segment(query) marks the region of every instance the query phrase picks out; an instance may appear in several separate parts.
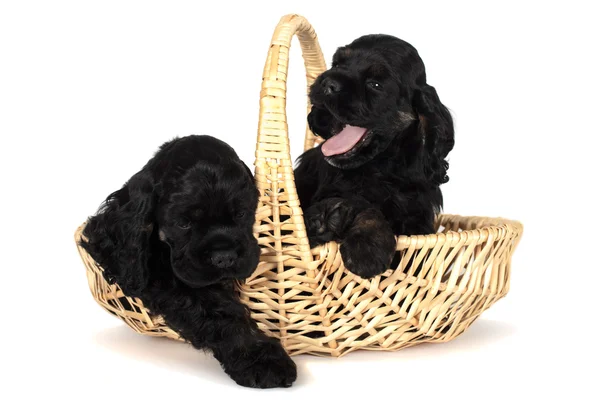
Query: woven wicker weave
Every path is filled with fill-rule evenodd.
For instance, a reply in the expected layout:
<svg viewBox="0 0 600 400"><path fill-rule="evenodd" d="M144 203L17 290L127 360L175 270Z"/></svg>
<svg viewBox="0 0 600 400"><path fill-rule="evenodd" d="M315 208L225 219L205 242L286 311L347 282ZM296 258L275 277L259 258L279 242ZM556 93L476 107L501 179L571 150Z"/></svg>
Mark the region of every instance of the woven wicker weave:
<svg viewBox="0 0 600 400"><path fill-rule="evenodd" d="M438 234L398 237L397 250L402 256L399 263L382 275L365 281L343 267L337 243L333 242L310 250L293 176L293 169L289 145L285 103L289 48L294 34L298 37L304 58L308 86L326 67L314 30L304 18L290 14L282 18L274 33L263 74L255 169L255 180L261 194L254 229L262 250L261 260L255 273L238 287L243 302L251 309L253 317L265 332L281 338L284 347L292 354L307 353L321 355L341 356L357 349L378 350L395 350L424 342L442 342L450 340L466 330L482 312L508 292L511 257L520 239L523 227L520 223L503 219L446 215L438 216ZM79 251L86 266L89 284L94 297L101 306L120 318L139 333L180 339L159 317L150 315L139 300L126 297L117 286L108 284L103 278L100 268L80 246ZM315 136L306 128L305 150L315 145ZM82 225L75 234L76 242L81 240Z"/></svg>

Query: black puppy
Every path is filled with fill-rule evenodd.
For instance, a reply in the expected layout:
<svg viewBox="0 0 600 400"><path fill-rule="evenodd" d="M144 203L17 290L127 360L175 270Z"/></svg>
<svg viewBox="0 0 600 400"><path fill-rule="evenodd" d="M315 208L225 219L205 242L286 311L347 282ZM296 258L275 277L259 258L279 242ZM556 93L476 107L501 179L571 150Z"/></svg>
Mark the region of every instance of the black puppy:
<svg viewBox="0 0 600 400"><path fill-rule="evenodd" d="M296 378L296 367L277 339L266 337L250 317L249 310L237 300L232 280L247 278L256 268L259 257L259 246L252 232L258 195L251 172L226 143L209 136L190 136L165 143L151 160L119 190L109 196L97 214L89 219L83 233L86 239L80 244L103 268L107 280L118 284L126 295L140 298L152 313L163 316L167 324L198 349L210 349L228 374L240 385L264 388L290 386Z"/></svg>
<svg viewBox="0 0 600 400"><path fill-rule="evenodd" d="M425 67L415 48L400 39L386 35L366 35L337 50L333 58L332 68L320 75L313 84L309 94L312 105L308 120L311 130L326 140L323 144L302 154L295 172L296 186L304 210L308 234L312 247L333 240L341 243L340 251L345 265L350 271L364 278L372 277L389 269L395 250L395 235L427 234L434 233L434 220L442 205L442 194L439 186L448 181L446 157L454 145L454 131L451 115L440 101L434 88L426 83Z"/></svg>

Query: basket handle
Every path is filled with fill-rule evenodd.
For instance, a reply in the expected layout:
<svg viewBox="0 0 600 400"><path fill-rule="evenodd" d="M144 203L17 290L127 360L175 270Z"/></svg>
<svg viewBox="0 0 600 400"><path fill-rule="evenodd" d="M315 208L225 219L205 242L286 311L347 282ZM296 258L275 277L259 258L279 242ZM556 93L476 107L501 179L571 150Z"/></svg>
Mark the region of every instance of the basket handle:
<svg viewBox="0 0 600 400"><path fill-rule="evenodd" d="M255 168L255 179L261 195L258 208L255 232L267 247L271 246L277 252L282 252L282 242L298 246L293 258L299 256L304 261L312 260L304 223L295 184L290 150L286 111L286 84L290 46L294 34L298 37L302 51L306 70L307 88L327 68L315 31L304 17L297 15L287 15L282 17L274 32L264 69L260 97L260 106ZM306 125L305 149L313 148L316 138Z"/></svg>

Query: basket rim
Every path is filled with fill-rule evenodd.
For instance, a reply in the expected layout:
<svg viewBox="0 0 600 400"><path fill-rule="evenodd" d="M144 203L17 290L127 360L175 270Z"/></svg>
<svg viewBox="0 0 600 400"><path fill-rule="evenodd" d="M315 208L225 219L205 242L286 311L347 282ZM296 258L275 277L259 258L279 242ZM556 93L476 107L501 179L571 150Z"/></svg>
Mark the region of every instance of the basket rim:
<svg viewBox="0 0 600 400"><path fill-rule="evenodd" d="M477 220L484 223L484 225L478 228L464 229L459 232L454 230L446 232L438 232L429 234L409 235L398 235L396 236L398 240L409 238L423 238L427 239L453 236L457 233L464 233L473 236L476 232L482 239L487 239L487 237L491 232L489 231L495 229L499 230L503 229L507 231L519 233L523 230L523 224L518 221L501 217L491 217L476 215L465 215L445 213L440 213L437 217L438 220L447 221L457 220L466 221L472 221Z"/></svg>
<svg viewBox="0 0 600 400"><path fill-rule="evenodd" d="M445 221L459 220L464 222L471 221L478 221L485 225L478 228L468 229L464 229L460 231L452 230L445 232L439 232L430 234L410 235L400 235L396 236L397 246L397 250L402 250L409 247L419 249L425 246L430 246L432 242L439 244L447 244L452 247L458 245L464 245L465 243L475 241L479 243L490 240L490 235L492 241L498 241L507 237L512 238L520 236L523 231L523 226L521 222L514 220L498 217L472 216L465 216L457 214L448 214L444 213L438 215L438 219Z"/></svg>

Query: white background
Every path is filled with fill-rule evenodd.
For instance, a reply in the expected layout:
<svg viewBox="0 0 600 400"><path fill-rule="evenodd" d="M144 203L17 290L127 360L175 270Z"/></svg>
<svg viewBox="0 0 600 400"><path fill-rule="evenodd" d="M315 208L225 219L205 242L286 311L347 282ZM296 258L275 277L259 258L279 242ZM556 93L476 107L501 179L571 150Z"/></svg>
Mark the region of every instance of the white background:
<svg viewBox="0 0 600 400"><path fill-rule="evenodd" d="M599 279L597 196L592 194L598 183L599 38L598 13L589 2L484 2L366 1L360 2L306 1L296 2L207 2L45 1L7 1L0 4L0 199L1 243L1 398L158 398L167 399L239 396L245 398L436 398L597 398ZM485 313L466 334L447 344L420 346L394 353L358 352L337 360L296 356L300 376L292 389L263 391L238 388L220 369L212 357L175 342L139 336L94 304L73 239L74 230L95 210L103 198L136 172L163 142L175 136L199 133L214 135L232 144L246 163L253 164L261 73L272 32L282 14L301 13L314 25L328 61L336 48L366 33L389 33L407 40L418 49L427 66L428 78L456 119L456 146L450 157L450 182L443 187L447 213L506 217L523 221L526 233L514 257L511 293ZM294 158L300 154L304 124L304 79L299 49L295 42L290 67L288 106Z"/></svg>

